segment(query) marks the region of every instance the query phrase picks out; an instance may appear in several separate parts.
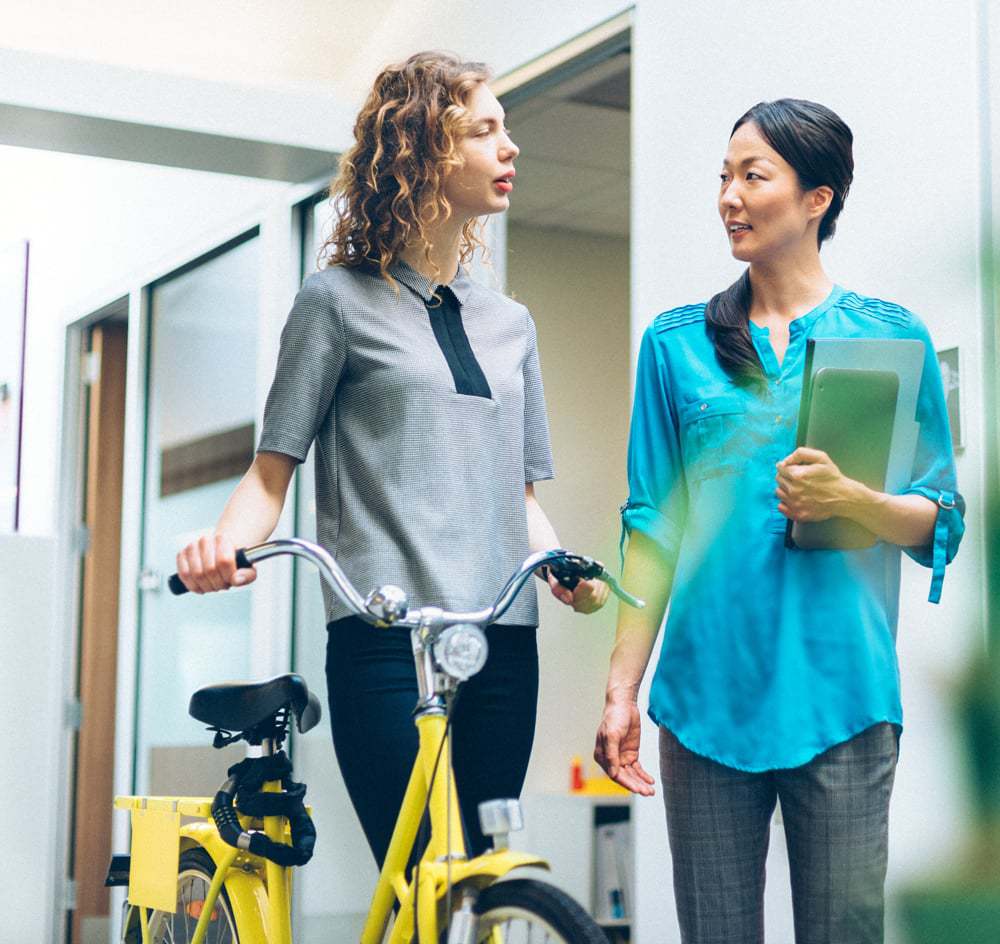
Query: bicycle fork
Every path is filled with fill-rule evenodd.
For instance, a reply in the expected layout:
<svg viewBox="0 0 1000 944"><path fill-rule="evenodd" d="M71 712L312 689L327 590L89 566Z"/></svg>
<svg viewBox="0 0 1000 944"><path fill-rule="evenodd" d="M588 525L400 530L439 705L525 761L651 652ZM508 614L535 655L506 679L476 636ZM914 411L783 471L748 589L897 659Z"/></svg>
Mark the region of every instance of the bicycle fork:
<svg viewBox="0 0 1000 944"><path fill-rule="evenodd" d="M474 909L477 896L470 890L465 890L462 895L460 905L451 916L451 923L447 940L447 944L476 944L477 918Z"/></svg>

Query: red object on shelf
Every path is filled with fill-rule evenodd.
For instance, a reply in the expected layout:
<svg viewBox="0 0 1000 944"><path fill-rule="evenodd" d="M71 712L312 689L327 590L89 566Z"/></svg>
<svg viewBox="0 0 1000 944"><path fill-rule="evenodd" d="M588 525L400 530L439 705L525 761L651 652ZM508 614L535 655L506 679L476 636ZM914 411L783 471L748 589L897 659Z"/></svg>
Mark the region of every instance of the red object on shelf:
<svg viewBox="0 0 1000 944"><path fill-rule="evenodd" d="M574 756L571 761L570 776L570 788L571 792L578 792L584 789L585 783L583 774L582 759L578 756Z"/></svg>

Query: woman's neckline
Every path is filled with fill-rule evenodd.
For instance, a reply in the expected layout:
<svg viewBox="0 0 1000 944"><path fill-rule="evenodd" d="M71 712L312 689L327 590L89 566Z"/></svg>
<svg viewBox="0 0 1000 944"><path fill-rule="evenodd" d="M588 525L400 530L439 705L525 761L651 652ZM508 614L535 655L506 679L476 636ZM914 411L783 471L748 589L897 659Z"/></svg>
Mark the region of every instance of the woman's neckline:
<svg viewBox="0 0 1000 944"><path fill-rule="evenodd" d="M811 309L788 321L789 330L801 330L823 313L833 306L844 293L844 289L838 284L834 283L830 291L824 299ZM763 335L769 335L769 328L755 323L752 318L747 318L751 332Z"/></svg>

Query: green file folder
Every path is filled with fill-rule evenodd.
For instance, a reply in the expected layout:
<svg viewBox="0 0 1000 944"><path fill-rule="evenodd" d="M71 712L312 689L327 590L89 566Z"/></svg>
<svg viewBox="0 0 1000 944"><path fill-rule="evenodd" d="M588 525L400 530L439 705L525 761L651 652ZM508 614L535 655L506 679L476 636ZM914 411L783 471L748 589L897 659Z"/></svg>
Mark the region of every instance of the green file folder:
<svg viewBox="0 0 1000 944"><path fill-rule="evenodd" d="M916 339L836 339L811 339L808 343L796 444L820 449L828 453L844 474L878 491L898 492L909 483L919 427L914 418L924 358L923 344ZM872 546L877 538L858 523L845 518L833 518L823 522L789 522L786 531L787 546L808 549L854 549Z"/></svg>

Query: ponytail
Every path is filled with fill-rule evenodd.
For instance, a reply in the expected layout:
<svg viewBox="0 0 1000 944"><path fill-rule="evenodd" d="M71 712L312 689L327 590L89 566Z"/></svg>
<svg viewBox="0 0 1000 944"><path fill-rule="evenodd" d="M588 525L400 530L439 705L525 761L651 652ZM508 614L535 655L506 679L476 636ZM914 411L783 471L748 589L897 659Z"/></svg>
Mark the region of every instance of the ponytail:
<svg viewBox="0 0 1000 944"><path fill-rule="evenodd" d="M707 304L705 313L707 333L714 347L719 363L737 386L744 387L760 388L766 385L764 370L751 337L749 325L749 319L752 300L752 288L748 268L736 282L710 299Z"/></svg>

